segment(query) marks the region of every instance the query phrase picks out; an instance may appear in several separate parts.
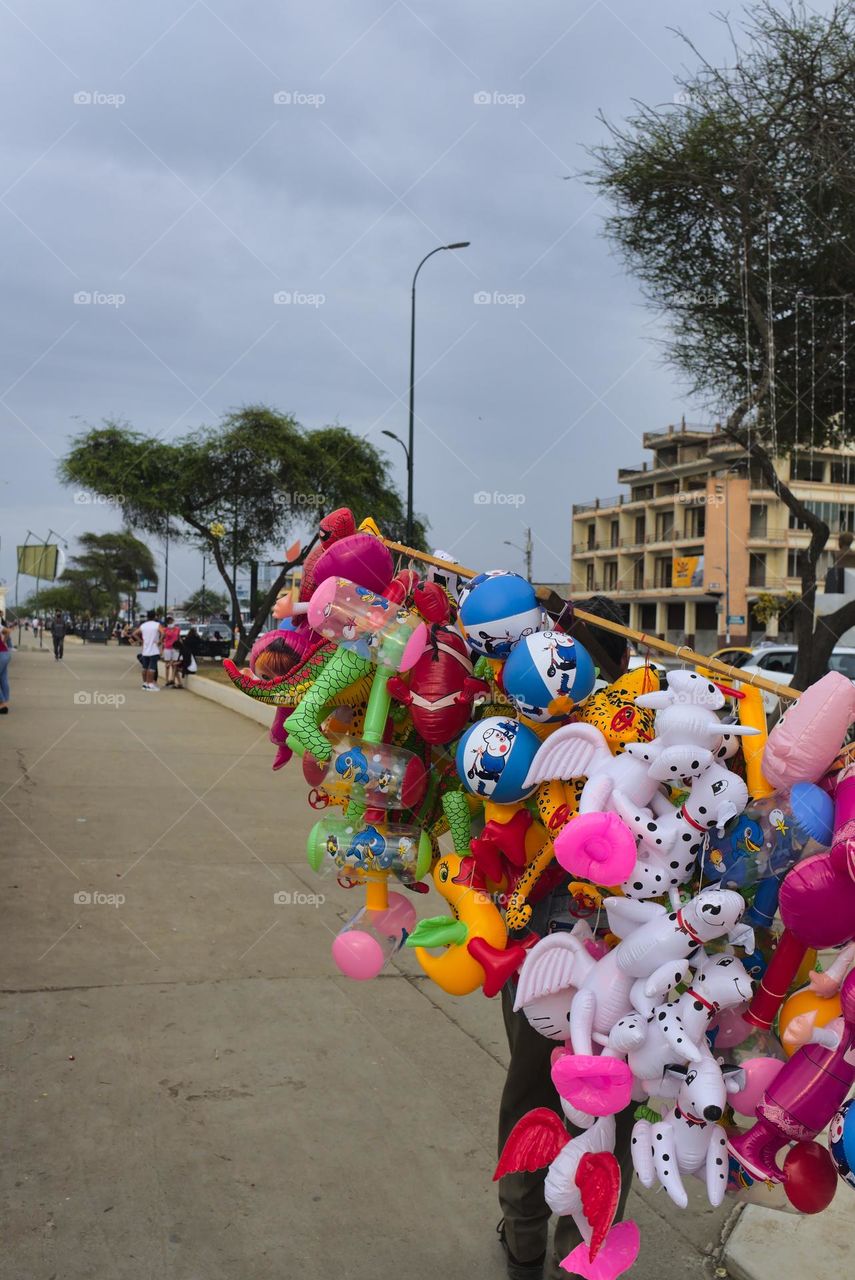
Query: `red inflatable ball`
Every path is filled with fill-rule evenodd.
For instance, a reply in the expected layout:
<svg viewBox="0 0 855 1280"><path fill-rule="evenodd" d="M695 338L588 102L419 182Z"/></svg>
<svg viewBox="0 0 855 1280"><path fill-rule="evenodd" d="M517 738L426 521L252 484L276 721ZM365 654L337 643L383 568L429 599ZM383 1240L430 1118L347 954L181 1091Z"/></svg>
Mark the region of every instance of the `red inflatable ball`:
<svg viewBox="0 0 855 1280"><path fill-rule="evenodd" d="M828 1150L815 1141L802 1141L793 1146L784 1160L783 1168L785 1193L792 1206L804 1214L813 1214L821 1212L828 1207L834 1197L838 1179L835 1164Z"/></svg>

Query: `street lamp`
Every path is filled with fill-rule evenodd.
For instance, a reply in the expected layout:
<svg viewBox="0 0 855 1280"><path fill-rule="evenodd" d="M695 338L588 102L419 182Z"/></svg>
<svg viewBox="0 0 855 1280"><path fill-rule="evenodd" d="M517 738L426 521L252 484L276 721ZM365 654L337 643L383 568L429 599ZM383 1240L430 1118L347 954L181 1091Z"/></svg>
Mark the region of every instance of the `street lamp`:
<svg viewBox="0 0 855 1280"><path fill-rule="evenodd" d="M407 465L407 529L406 538L408 546L412 544L414 520L413 507L413 475L415 353L416 283L420 270L430 257L441 251L462 249L469 246L470 241L462 241L438 246L427 254L418 265L413 277L411 291L411 325L408 434Z"/></svg>
<svg viewBox="0 0 855 1280"><path fill-rule="evenodd" d="M380 433L396 441L402 448L406 457L406 462L408 482L408 493L410 489L411 477L411 457L410 452L403 440L396 434L389 430L384 429ZM412 543L411 530L411 508L408 506L407 523L407 527L405 539L408 544Z"/></svg>
<svg viewBox="0 0 855 1280"><path fill-rule="evenodd" d="M504 544L512 547L522 552L525 560L526 576L528 581L532 582L532 556L533 548L532 537L530 528L525 529L526 536L525 545L521 546L509 540L503 540Z"/></svg>

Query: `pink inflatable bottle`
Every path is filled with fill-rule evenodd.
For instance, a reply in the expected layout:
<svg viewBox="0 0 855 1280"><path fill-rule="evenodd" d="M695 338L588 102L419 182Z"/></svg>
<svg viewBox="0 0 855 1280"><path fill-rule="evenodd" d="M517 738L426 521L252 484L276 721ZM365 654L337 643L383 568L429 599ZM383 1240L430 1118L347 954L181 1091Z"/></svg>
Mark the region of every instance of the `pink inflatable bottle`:
<svg viewBox="0 0 855 1280"><path fill-rule="evenodd" d="M787 1143L813 1139L828 1123L855 1083L855 971L846 977L841 989L842 1029L838 1046L833 1049L814 1043L803 1045L780 1071L762 1097L756 1109L757 1120L750 1130L728 1141L728 1148L753 1178L783 1181L785 1177L776 1160L777 1152Z"/></svg>

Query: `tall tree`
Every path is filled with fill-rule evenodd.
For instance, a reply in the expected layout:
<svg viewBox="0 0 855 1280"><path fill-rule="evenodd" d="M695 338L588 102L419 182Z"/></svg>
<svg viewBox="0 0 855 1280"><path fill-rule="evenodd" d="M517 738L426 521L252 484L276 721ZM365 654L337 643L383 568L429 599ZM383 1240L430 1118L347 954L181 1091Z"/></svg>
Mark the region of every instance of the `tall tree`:
<svg viewBox="0 0 855 1280"><path fill-rule="evenodd" d="M230 605L228 597L224 594L205 588L201 587L183 602L183 610L187 617L205 619L213 615L227 616Z"/></svg>
<svg viewBox="0 0 855 1280"><path fill-rule="evenodd" d="M802 689L825 672L833 644L855 621L855 600L816 620L817 565L832 531L777 475L774 458L852 441L855 422L855 376L847 368L855 332L855 3L837 0L827 14L817 15L793 0L783 5L766 0L750 8L743 30L737 32L726 22L733 47L729 65L713 66L681 32L697 68L678 81L682 89L668 106L643 106L623 125L608 124L610 140L593 151L596 164L590 179L613 202L605 230L643 286L648 300L668 322L665 357L721 414L724 433L739 444L798 523L812 533L801 567L801 597L794 621L799 652L794 684Z"/></svg>
<svg viewBox="0 0 855 1280"><path fill-rule="evenodd" d="M404 527L402 501L390 481L388 460L369 441L338 425L306 432L294 418L263 405L254 405L226 415L219 424L169 443L138 433L124 423L108 422L75 438L60 465L61 480L113 497L131 526L162 537L169 525L170 534L201 546L212 557L228 593L239 635L238 662L259 633L290 570L302 562L317 537L313 536L290 561L282 562L279 573L257 605L249 628L243 622L237 593L237 569L270 556L300 526L316 527L321 514L338 506L350 506L358 521L369 515L393 535ZM417 525L418 546L424 546L424 525Z"/></svg>

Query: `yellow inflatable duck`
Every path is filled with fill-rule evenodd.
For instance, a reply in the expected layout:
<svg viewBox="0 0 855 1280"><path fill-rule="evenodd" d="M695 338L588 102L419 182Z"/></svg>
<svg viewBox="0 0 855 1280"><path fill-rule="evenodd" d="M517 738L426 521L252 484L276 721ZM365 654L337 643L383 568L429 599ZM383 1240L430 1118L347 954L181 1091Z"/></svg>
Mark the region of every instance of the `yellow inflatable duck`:
<svg viewBox="0 0 855 1280"><path fill-rule="evenodd" d="M423 971L450 995L466 995L484 986L486 994L494 994L488 977L494 974L496 959L506 950L507 930L504 920L487 892L474 885L477 870L473 859L447 853L437 861L432 874L435 887L449 905L453 915L420 920L405 944L413 949ZM427 948L446 947L441 955L433 955ZM476 954L487 962L487 968L476 959Z"/></svg>

